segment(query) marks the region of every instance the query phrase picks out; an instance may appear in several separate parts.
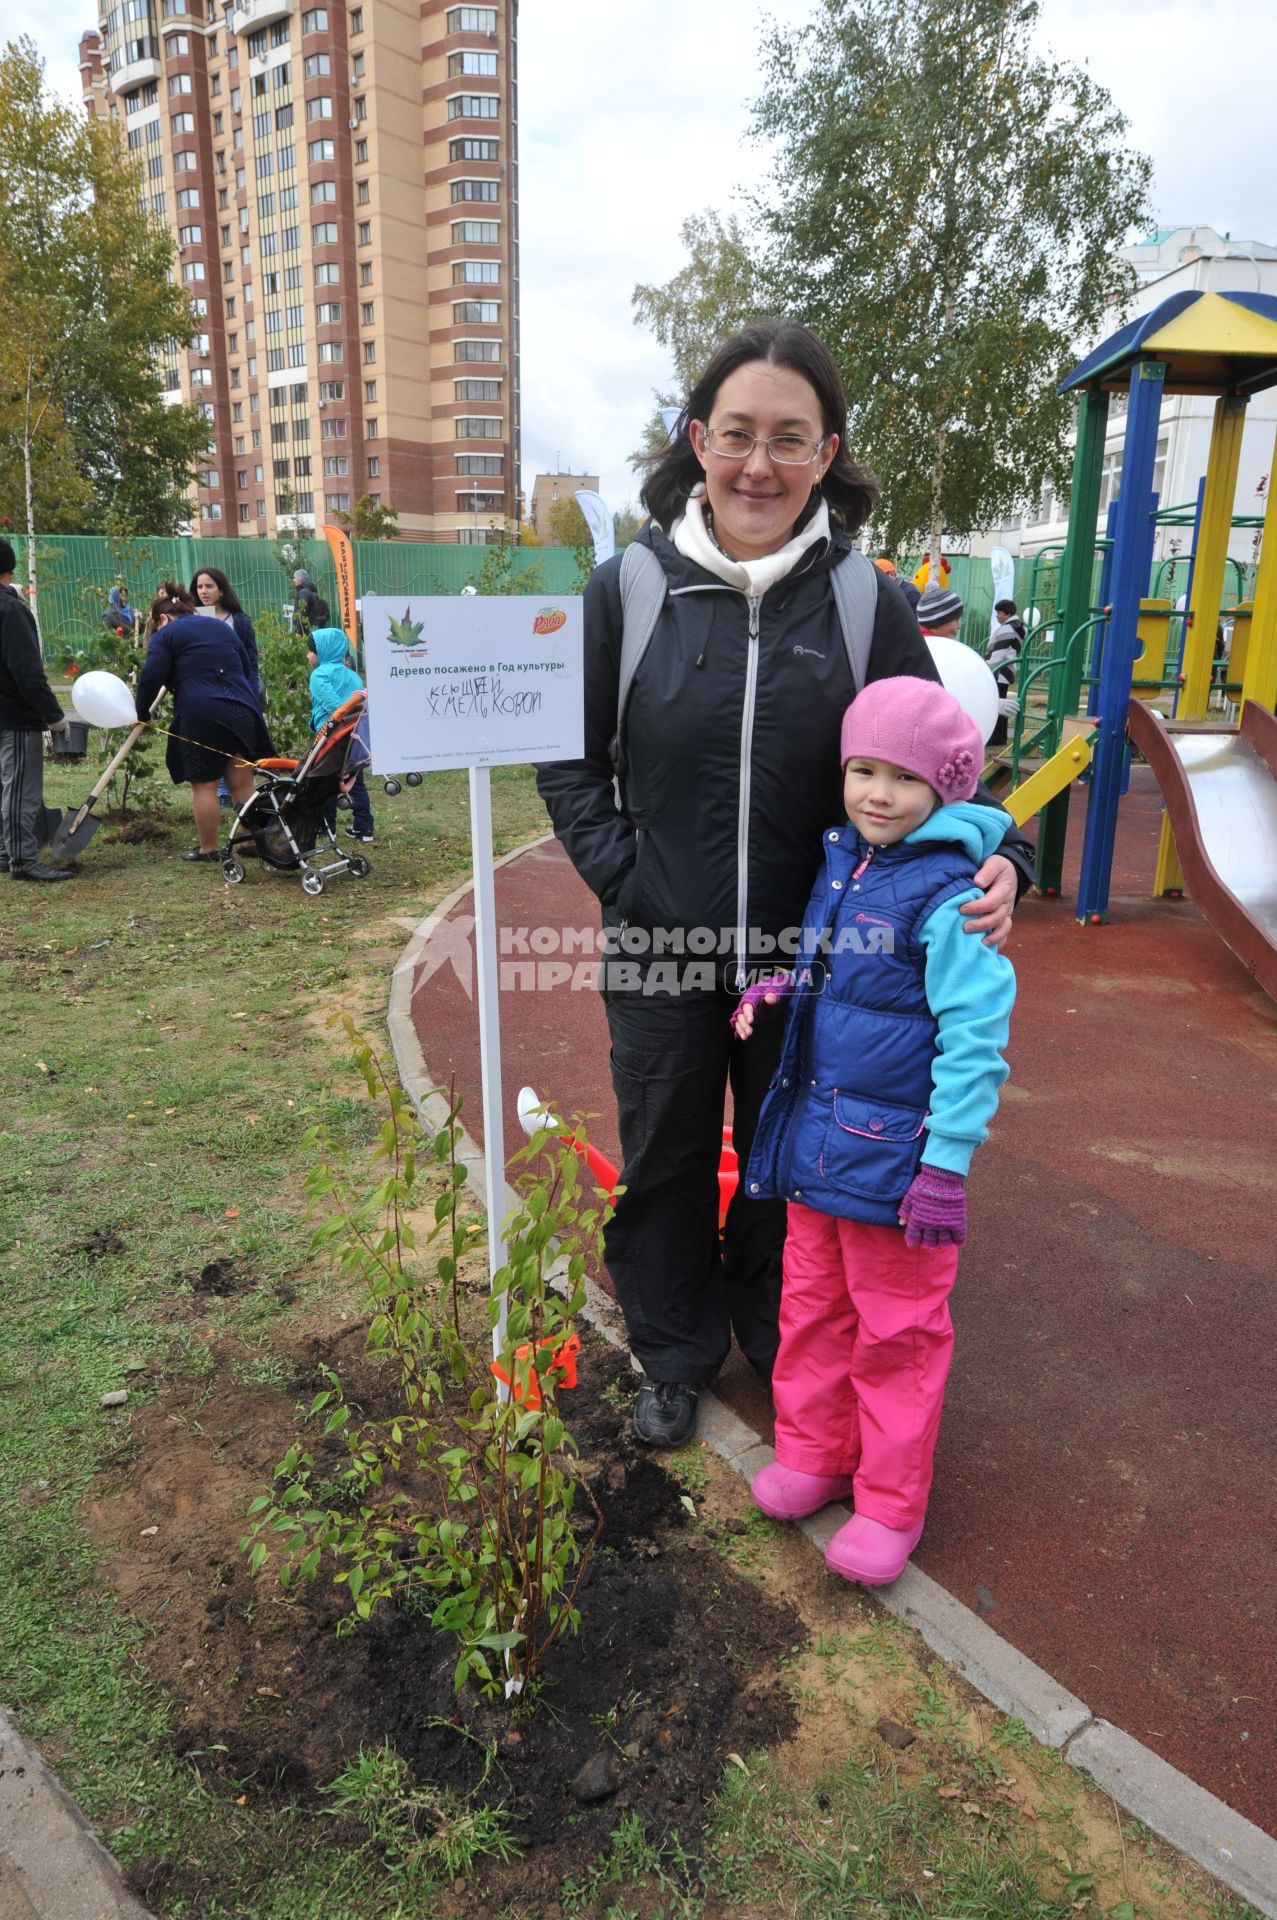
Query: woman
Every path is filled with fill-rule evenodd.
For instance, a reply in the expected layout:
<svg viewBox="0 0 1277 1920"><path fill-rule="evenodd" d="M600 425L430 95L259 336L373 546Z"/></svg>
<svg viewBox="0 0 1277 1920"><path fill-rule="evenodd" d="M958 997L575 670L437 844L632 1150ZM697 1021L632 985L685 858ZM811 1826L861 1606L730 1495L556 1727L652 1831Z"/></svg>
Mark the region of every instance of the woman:
<svg viewBox="0 0 1277 1920"><path fill-rule="evenodd" d="M185 861L212 862L220 859L218 781L224 778L236 809L245 804L253 793L252 761L274 751L258 700L253 661L233 628L196 613L194 598L172 583L165 583L150 611L148 652L137 681L136 701L139 718L146 719L162 686L170 689L174 712L165 759L173 784L190 783L199 845L180 856Z"/></svg>
<svg viewBox="0 0 1277 1920"><path fill-rule="evenodd" d="M644 1379L635 1408L635 1432L648 1444L678 1446L694 1431L698 1391L724 1362L732 1336L766 1379L776 1352L785 1202L733 1199L719 1246L716 1179L726 1087L733 1091L733 1146L745 1167L761 1103L779 1058L783 1022L744 1047L728 1024L745 979L793 954L827 826L844 817L837 766L841 721L855 691L831 580L876 497L876 482L846 454L846 400L830 353L808 329L780 319L752 324L720 347L692 391L672 444L653 457L641 498L651 517L637 538L658 557L668 590L627 699L622 770L613 788L622 620L620 558L601 567L585 590L585 757L539 769L538 785L568 856L601 903L608 948L602 974L623 1157L623 1191L605 1234L605 1256ZM873 569L876 597L866 682L901 675L939 678L916 621L894 583ZM1031 878L1031 845L1015 830L975 876L985 898L964 908L973 937L1005 939L1018 886Z"/></svg>
<svg viewBox="0 0 1277 1920"><path fill-rule="evenodd" d="M190 592L196 603L196 611L217 617L233 628L249 656L253 683L258 690L260 700L264 701L264 688L261 683L256 636L252 621L243 608L225 573L214 567L205 566L198 570L191 582Z"/></svg>

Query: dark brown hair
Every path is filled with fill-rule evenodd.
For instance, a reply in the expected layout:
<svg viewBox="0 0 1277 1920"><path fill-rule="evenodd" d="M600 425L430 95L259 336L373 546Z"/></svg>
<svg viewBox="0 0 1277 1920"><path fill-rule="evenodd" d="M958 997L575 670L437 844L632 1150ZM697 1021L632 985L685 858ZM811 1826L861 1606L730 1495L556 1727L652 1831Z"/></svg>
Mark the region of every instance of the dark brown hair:
<svg viewBox="0 0 1277 1920"><path fill-rule="evenodd" d="M819 487L830 509L852 534L865 523L879 491L876 477L848 456L845 394L838 368L824 343L808 327L784 318L765 318L747 325L719 346L687 398L672 443L647 457L648 474L641 491L641 502L659 526L668 529L682 513L693 488L705 477L691 441L689 430L691 420L707 421L722 383L741 367L760 360L787 367L808 381L818 397L825 436L838 435L838 450Z"/></svg>
<svg viewBox="0 0 1277 1920"><path fill-rule="evenodd" d="M242 605L226 574L221 569L211 566L203 565L198 567L192 577L190 585L190 594L194 602L199 604L197 585L201 575L211 578L218 587L220 605L228 613L235 614L244 612Z"/></svg>
<svg viewBox="0 0 1277 1920"><path fill-rule="evenodd" d="M150 609L147 624L147 635L153 632L161 619L175 618L195 611L196 603L192 595L179 585L169 580L161 583Z"/></svg>

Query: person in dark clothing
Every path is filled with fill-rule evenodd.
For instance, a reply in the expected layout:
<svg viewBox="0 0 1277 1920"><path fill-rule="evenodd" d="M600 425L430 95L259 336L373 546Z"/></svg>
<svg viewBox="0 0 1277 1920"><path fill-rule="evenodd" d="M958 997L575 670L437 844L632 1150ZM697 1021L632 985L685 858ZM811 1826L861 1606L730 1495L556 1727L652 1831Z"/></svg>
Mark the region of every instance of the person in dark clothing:
<svg viewBox="0 0 1277 1920"><path fill-rule="evenodd" d="M191 581L190 592L196 611L218 618L231 627L249 656L253 681L264 707L264 689L260 674L257 640L252 620L243 608L226 574L220 568L205 566L198 570Z"/></svg>
<svg viewBox="0 0 1277 1920"><path fill-rule="evenodd" d="M988 743L992 747L1005 745L1008 739L1010 723L1020 709L1014 691L1025 633L1024 621L1016 615L1014 601L1004 601L997 604L994 612L1001 618L986 644L986 660L997 684L999 701L998 718Z"/></svg>
<svg viewBox="0 0 1277 1920"><path fill-rule="evenodd" d="M293 574L295 594L293 616L293 631L300 635L309 635L315 628L329 624L329 612L307 570L298 567Z"/></svg>
<svg viewBox="0 0 1277 1920"><path fill-rule="evenodd" d="M108 597L108 607L103 615L103 625L107 631L115 633L128 640L135 638L138 624L138 613L129 600L127 586L118 585L111 588Z"/></svg>
<svg viewBox="0 0 1277 1920"><path fill-rule="evenodd" d="M623 619L620 556L597 569L585 592L585 756L540 768L537 779L558 839L601 904L606 944L601 980L611 1035L625 1186L605 1231L605 1255L644 1379L635 1408L635 1431L647 1444L680 1445L695 1428L698 1391L721 1367L733 1335L758 1371L769 1378L776 1350L785 1203L734 1197L719 1242L717 1177L726 1087L733 1091L733 1146L745 1166L762 1101L779 1059L779 1035L736 1042L728 1019L750 974L794 953L828 821L839 816L839 727L855 691L831 579L872 507L877 483L846 454L846 401L829 351L805 328L783 320L751 325L719 348L691 393L674 442L653 457L642 498L651 518L636 539L653 551L665 575L667 594L629 692L617 787L613 783ZM875 571L867 682L904 674L939 679L916 618L893 582ZM963 909L974 936L1005 940L1019 885L1031 880L1031 845L1015 830L974 876L983 896Z"/></svg>
<svg viewBox="0 0 1277 1920"><path fill-rule="evenodd" d="M40 862L37 824L43 803L42 732L65 735L69 723L48 682L42 661L37 624L28 606L12 585L17 558L9 540L0 537L0 870L19 880L54 883L72 879L70 870L50 867Z"/></svg>
<svg viewBox="0 0 1277 1920"><path fill-rule="evenodd" d="M218 781L224 778L236 808L243 806L253 793L252 761L274 751L258 700L255 664L232 626L196 613L193 598L179 587L166 582L151 610L148 652L137 681L136 704L140 719L147 719L161 687L168 687L173 699L173 717L165 761L174 784L191 783L198 847L180 856L185 861L213 862L219 859Z"/></svg>

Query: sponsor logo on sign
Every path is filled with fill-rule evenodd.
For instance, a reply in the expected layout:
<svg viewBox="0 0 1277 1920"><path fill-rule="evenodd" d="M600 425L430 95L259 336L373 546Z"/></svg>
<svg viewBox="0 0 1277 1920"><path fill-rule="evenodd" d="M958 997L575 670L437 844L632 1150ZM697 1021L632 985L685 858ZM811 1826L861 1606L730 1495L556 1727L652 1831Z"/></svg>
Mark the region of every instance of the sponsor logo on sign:
<svg viewBox="0 0 1277 1920"><path fill-rule="evenodd" d="M556 632L566 624L568 614L562 609L550 607L542 607L534 617L533 632L538 635L546 635Z"/></svg>

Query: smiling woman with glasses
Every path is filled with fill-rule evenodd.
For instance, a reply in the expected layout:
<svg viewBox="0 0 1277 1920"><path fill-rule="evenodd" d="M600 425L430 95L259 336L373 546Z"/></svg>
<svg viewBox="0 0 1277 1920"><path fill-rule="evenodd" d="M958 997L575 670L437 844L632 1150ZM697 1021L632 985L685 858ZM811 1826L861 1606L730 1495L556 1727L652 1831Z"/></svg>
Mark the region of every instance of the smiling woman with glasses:
<svg viewBox="0 0 1277 1920"><path fill-rule="evenodd" d="M755 1369L769 1379L777 1345L785 1202L748 1200L741 1182L718 1234L718 1172L726 1090L732 1087L734 1148L745 1168L763 1098L780 1056L783 1021L760 1022L747 1047L728 1024L744 982L792 956L829 825L844 818L838 748L842 718L856 691L833 578L856 579L867 683L902 675L939 677L900 587L850 549L876 498L877 482L847 454L846 397L832 356L810 329L779 318L755 323L723 342L691 390L669 445L650 458L641 500L651 516L634 543L645 552L604 563L585 589L585 756L539 769L538 785L570 860L600 901L607 944L601 978L611 1037L624 1182L605 1232L605 1258L644 1377L633 1416L640 1440L677 1447L695 1430L698 1390L715 1376L735 1338ZM1032 846L1014 830L974 876L985 897L965 907L968 931L1000 943L1007 936L1018 883L1031 879ZM657 586L645 609L654 623L619 713L627 572L632 642L639 619L636 558Z"/></svg>

